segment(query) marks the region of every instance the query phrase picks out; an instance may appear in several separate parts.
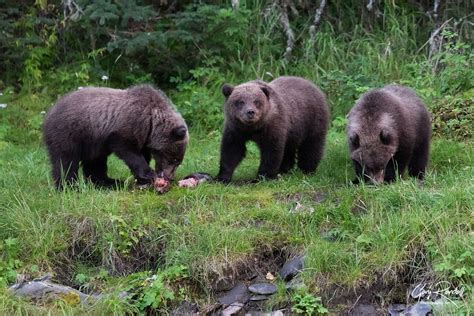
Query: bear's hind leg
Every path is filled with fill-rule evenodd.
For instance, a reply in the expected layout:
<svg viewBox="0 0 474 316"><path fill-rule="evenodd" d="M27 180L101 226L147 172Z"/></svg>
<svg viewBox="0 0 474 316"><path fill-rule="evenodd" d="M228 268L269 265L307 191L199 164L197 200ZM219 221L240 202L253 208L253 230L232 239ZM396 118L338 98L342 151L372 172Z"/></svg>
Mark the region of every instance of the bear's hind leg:
<svg viewBox="0 0 474 316"><path fill-rule="evenodd" d="M55 183L57 189L62 189L64 185L68 185L73 183L77 180L79 165L79 161L78 157L71 154L63 154L52 157L52 169L53 179Z"/></svg>
<svg viewBox="0 0 474 316"><path fill-rule="evenodd" d="M300 146L298 150L298 167L305 173L311 173L315 171L319 163L322 158L324 150L324 137L312 136L305 139Z"/></svg>
<svg viewBox="0 0 474 316"><path fill-rule="evenodd" d="M90 181L96 185L106 187L110 187L115 186L120 184L120 181L112 179L107 176L107 156L102 156L100 158L83 162L83 170L84 176L90 180Z"/></svg>
<svg viewBox="0 0 474 316"><path fill-rule="evenodd" d="M280 173L286 173L288 172L294 167L296 158L296 150L293 146L287 145L279 170Z"/></svg>
<svg viewBox="0 0 474 316"><path fill-rule="evenodd" d="M410 176L415 177L421 180L424 178L425 171L428 163L429 157L429 140L426 140L423 144L417 146L412 155L408 167L408 172Z"/></svg>

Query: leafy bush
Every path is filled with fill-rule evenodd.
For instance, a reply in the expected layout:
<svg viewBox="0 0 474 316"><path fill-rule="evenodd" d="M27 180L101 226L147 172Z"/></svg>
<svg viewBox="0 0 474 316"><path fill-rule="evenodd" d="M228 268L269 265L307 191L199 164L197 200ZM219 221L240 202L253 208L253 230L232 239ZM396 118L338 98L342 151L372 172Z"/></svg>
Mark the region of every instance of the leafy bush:
<svg viewBox="0 0 474 316"><path fill-rule="evenodd" d="M132 304L138 307L141 311L150 310L148 309L155 310L166 307L170 303L180 298L178 293L173 288L171 284L187 277L187 268L183 266L173 266L164 270L158 271L154 274L150 276L150 272L140 272L129 276L127 284L123 289L123 290L131 294L129 296Z"/></svg>
<svg viewBox="0 0 474 316"><path fill-rule="evenodd" d="M449 96L449 95L435 103L432 107L434 132L438 135L458 139L466 139L474 137L474 89L471 89L463 93L453 96Z"/></svg>
<svg viewBox="0 0 474 316"><path fill-rule="evenodd" d="M316 297L309 293L304 293L302 294L295 294L292 298L293 305L291 311L297 314L312 315L319 315L326 314L330 311L324 307L321 301L321 297Z"/></svg>
<svg viewBox="0 0 474 316"><path fill-rule="evenodd" d="M19 247L18 240L14 238L7 238L7 239L0 241L0 287L4 287L10 283L15 281L17 275L16 270L22 266L22 263L19 259Z"/></svg>

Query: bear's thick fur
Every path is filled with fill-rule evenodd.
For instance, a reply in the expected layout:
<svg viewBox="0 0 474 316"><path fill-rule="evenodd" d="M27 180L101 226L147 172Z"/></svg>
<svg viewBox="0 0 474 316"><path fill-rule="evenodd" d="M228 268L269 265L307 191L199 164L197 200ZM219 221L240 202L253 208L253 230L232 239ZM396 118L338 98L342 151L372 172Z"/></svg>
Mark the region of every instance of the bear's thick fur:
<svg viewBox="0 0 474 316"><path fill-rule="evenodd" d="M401 175L407 166L409 175L422 179L428 162L431 133L431 127L430 116L425 106L412 89L399 85L389 85L379 89L374 89L364 94L356 103L348 115L348 127L347 131L350 155L355 169L356 174L360 179L363 175L364 181L370 181L375 183L390 182L395 179L397 173Z"/></svg>
<svg viewBox="0 0 474 316"><path fill-rule="evenodd" d="M235 87L226 84L221 88L225 98L224 112L225 116L225 124L221 148L220 168L217 179L223 182L229 182L235 169L245 156L247 141L254 141L260 149L261 160L258 172L258 176L269 178L275 178L278 173L284 173L290 170L294 165L297 156L299 168L304 172L314 172L323 155L326 134L328 129L329 113L325 95L311 82L299 77L280 77L269 83L257 80L241 84Z"/></svg>
<svg viewBox="0 0 474 316"><path fill-rule="evenodd" d="M174 109L171 102L160 90L144 85L123 90L91 87L75 91L61 98L48 113L43 124L43 134L51 162L53 178L57 187L61 189L63 181L68 184L76 180L81 163L84 175L96 184L104 186L114 185L116 181L107 177L107 157L113 152L127 164L139 183L151 183L153 179L160 176L172 178L176 169L180 164L184 156L188 140L187 126L181 116ZM155 172L150 168L149 163L152 156L156 162Z"/></svg>

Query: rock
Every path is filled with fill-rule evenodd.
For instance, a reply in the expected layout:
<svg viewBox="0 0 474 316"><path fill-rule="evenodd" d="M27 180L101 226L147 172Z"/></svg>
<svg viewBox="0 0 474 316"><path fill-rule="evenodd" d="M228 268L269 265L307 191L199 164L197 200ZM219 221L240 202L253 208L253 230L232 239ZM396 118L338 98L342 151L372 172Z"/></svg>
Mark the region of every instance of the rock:
<svg viewBox="0 0 474 316"><path fill-rule="evenodd" d="M88 295L68 286L53 283L49 281L51 276L47 275L45 277L39 278L32 281L14 284L9 289L13 295L25 297L36 300L38 300L52 297L57 299L61 299L72 305L79 303L86 305L96 301L101 297L98 295Z"/></svg>
<svg viewBox="0 0 474 316"><path fill-rule="evenodd" d="M288 281L290 280L303 269L303 256L298 256L293 259L286 262L283 266L278 273L283 280Z"/></svg>
<svg viewBox="0 0 474 316"><path fill-rule="evenodd" d="M170 315L172 316L189 315L197 315L199 311L197 304L184 300L186 301L181 302L178 307L171 311Z"/></svg>
<svg viewBox="0 0 474 316"><path fill-rule="evenodd" d="M397 316L401 314L399 313L406 309L406 305L402 304L393 304L388 307L388 311L390 316Z"/></svg>
<svg viewBox="0 0 474 316"><path fill-rule="evenodd" d="M412 306L411 306L403 311L402 315L411 316L424 316L431 312L432 310L431 306L428 304L424 302L419 302Z"/></svg>
<svg viewBox="0 0 474 316"><path fill-rule="evenodd" d="M433 314L438 315L454 315L456 310L458 306L458 304L463 304L459 301L453 300L445 298L441 298L433 302L428 302L433 310Z"/></svg>
<svg viewBox="0 0 474 316"><path fill-rule="evenodd" d="M432 309L430 305L428 303L424 302L417 302L416 304L407 308L406 307L405 305L401 304L396 304L389 306L388 310L390 316L425 316L431 313Z"/></svg>
<svg viewBox="0 0 474 316"><path fill-rule="evenodd" d="M282 310L276 310L278 311L266 312L254 311L250 311L244 315L247 316L283 316L285 315ZM289 315L288 313L287 315Z"/></svg>
<svg viewBox="0 0 474 316"><path fill-rule="evenodd" d="M274 284L266 283L256 283L249 286L248 290L252 292L252 293L264 295L270 295L276 292L277 289L275 285Z"/></svg>
<svg viewBox="0 0 474 316"><path fill-rule="evenodd" d="M301 279L297 278L289 281L285 286L286 289L289 290L293 291L301 289L304 287L305 287L305 285Z"/></svg>
<svg viewBox="0 0 474 316"><path fill-rule="evenodd" d="M240 311L243 308L244 304L239 302L237 302L230 305L222 311L222 316L227 316L234 315Z"/></svg>
<svg viewBox="0 0 474 316"><path fill-rule="evenodd" d="M235 282L232 274L227 276L219 277L217 280L212 283L212 288L215 292L228 291L234 288Z"/></svg>
<svg viewBox="0 0 474 316"><path fill-rule="evenodd" d="M218 299L219 303L226 306L226 305L230 305L236 302L245 303L247 302L250 296L250 293L249 293L246 285L242 283L238 283L236 286L229 291L223 296L219 298Z"/></svg>
<svg viewBox="0 0 474 316"><path fill-rule="evenodd" d="M261 301L265 300L269 298L269 296L265 295L255 295L250 297L250 301Z"/></svg>
<svg viewBox="0 0 474 316"><path fill-rule="evenodd" d="M370 304L360 304L356 306L350 311L350 315L353 316L367 316L378 315L378 313L375 307L376 306L374 306Z"/></svg>

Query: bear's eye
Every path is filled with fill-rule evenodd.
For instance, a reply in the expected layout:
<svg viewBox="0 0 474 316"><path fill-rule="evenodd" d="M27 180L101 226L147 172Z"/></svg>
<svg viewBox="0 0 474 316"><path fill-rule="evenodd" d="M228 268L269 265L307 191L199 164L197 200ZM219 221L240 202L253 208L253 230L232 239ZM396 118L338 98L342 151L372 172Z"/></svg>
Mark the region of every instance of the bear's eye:
<svg viewBox="0 0 474 316"><path fill-rule="evenodd" d="M260 108L262 105L261 101L259 100L255 100L254 103L257 108Z"/></svg>
<svg viewBox="0 0 474 316"><path fill-rule="evenodd" d="M350 136L350 141L356 150L359 146L360 148L360 142L358 134L354 134Z"/></svg>
<svg viewBox="0 0 474 316"><path fill-rule="evenodd" d="M237 107L242 107L244 105L244 101L243 100L239 100L237 101L233 104Z"/></svg>
<svg viewBox="0 0 474 316"><path fill-rule="evenodd" d="M391 140L391 135L384 131L381 131L379 135L379 137L381 141L384 145L388 145L390 144L392 139Z"/></svg>

